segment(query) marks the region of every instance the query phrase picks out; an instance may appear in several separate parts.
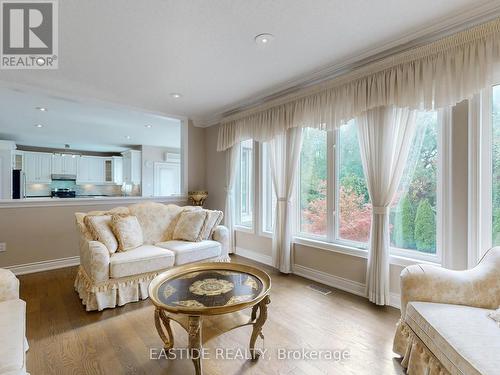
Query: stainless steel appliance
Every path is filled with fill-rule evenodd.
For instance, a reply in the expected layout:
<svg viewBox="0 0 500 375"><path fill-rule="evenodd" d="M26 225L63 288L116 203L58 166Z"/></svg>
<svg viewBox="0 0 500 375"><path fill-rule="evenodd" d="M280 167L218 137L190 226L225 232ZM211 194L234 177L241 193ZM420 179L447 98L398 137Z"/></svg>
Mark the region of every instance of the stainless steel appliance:
<svg viewBox="0 0 500 375"><path fill-rule="evenodd" d="M52 174L51 177L52 180L65 181L75 181L76 179L76 175L68 174Z"/></svg>
<svg viewBox="0 0 500 375"><path fill-rule="evenodd" d="M57 188L51 191L51 196L54 198L75 198L76 196L76 192L73 190L68 189L70 188Z"/></svg>
<svg viewBox="0 0 500 375"><path fill-rule="evenodd" d="M13 171L12 169L12 199L21 199L26 198L26 179L25 174L22 170L18 169L14 169Z"/></svg>

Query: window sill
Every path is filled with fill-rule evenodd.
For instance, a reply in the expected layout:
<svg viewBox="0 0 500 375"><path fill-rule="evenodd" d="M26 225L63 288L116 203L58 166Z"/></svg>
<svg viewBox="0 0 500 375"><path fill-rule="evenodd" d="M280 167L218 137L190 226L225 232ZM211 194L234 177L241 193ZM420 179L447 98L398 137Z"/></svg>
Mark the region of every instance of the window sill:
<svg viewBox="0 0 500 375"><path fill-rule="evenodd" d="M306 246L333 252L367 259L368 257L368 251L364 249L337 243L333 243L312 239L300 237L294 237L293 242L300 245ZM427 260L410 258L402 255L392 255L391 253L389 260L390 264L398 266L405 267L416 264L427 264L441 267L441 263Z"/></svg>

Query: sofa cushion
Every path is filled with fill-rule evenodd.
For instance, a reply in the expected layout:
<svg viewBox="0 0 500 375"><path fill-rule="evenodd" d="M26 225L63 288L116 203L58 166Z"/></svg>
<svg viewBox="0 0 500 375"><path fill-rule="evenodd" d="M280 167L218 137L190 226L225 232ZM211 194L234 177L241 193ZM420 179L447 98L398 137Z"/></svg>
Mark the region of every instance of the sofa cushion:
<svg viewBox="0 0 500 375"><path fill-rule="evenodd" d="M87 215L84 220L85 223L94 240L98 241L104 244L107 248L110 253L111 254L117 251L118 247L118 242L112 230L111 225L111 215Z"/></svg>
<svg viewBox="0 0 500 375"><path fill-rule="evenodd" d="M19 299L5 301L0 303L0 346L1 350L0 359L0 373L22 373L25 366L25 336L25 318L26 306L25 302Z"/></svg>
<svg viewBox="0 0 500 375"><path fill-rule="evenodd" d="M119 252L115 253L110 256L110 278L116 278L163 270L174 265L175 255L172 251L167 250L163 248L150 245L144 245L137 248L123 252Z"/></svg>
<svg viewBox="0 0 500 375"><path fill-rule="evenodd" d="M221 253L221 247L219 242L215 241L207 240L199 242L191 242L174 240L158 243L155 245L165 249L169 249L175 253L175 265L180 265L218 257Z"/></svg>
<svg viewBox="0 0 500 375"><path fill-rule="evenodd" d="M181 213L176 225L173 235L173 240L182 240L194 242L198 242L201 241L202 231L207 217L207 213L203 210L197 211L186 211Z"/></svg>
<svg viewBox="0 0 500 375"><path fill-rule="evenodd" d="M135 216L129 216L113 215L111 221L111 226L113 231L118 241L119 246L117 251L125 251L136 248L143 245L143 234L141 226Z"/></svg>
<svg viewBox="0 0 500 375"><path fill-rule="evenodd" d="M470 374L497 374L500 367L500 329L495 321L487 316L493 310L457 305L423 302L412 302L408 304L405 321L422 341L451 373Z"/></svg>
<svg viewBox="0 0 500 375"><path fill-rule="evenodd" d="M172 204L166 205L153 202L147 202L145 203L140 203L129 206L129 210L131 214L136 216L143 230L144 242L146 244L152 244L167 240L167 234L171 223L184 208Z"/></svg>

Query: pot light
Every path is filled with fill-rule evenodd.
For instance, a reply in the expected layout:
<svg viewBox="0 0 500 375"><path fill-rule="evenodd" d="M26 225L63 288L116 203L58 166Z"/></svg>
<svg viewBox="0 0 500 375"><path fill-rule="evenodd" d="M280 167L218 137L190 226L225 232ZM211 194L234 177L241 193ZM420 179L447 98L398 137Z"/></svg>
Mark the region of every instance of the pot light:
<svg viewBox="0 0 500 375"><path fill-rule="evenodd" d="M37 128L41 128L44 126L41 124L36 124L35 127Z"/></svg>
<svg viewBox="0 0 500 375"><path fill-rule="evenodd" d="M182 97L182 94L178 93L171 93L170 96L176 99L178 99Z"/></svg>
<svg viewBox="0 0 500 375"><path fill-rule="evenodd" d="M270 44L274 38L275 37L271 34L267 33L264 33L257 35L254 39L257 44L264 45Z"/></svg>
<svg viewBox="0 0 500 375"><path fill-rule="evenodd" d="M132 139L131 138L131 136L128 135L124 137L127 139L128 140Z"/></svg>
<svg viewBox="0 0 500 375"><path fill-rule="evenodd" d="M47 108L43 107L36 107L36 110L43 111L41 112L46 112L47 110Z"/></svg>
<svg viewBox="0 0 500 375"><path fill-rule="evenodd" d="M152 128L152 125L148 124L144 126L147 128Z"/></svg>

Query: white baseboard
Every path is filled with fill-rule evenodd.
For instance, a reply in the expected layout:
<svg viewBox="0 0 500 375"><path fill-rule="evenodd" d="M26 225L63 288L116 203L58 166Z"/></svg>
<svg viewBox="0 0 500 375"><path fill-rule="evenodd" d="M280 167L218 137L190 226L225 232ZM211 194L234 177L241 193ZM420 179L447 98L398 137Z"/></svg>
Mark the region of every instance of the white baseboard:
<svg viewBox="0 0 500 375"><path fill-rule="evenodd" d="M396 307L394 308L400 309L401 307L401 298L400 294L391 292L390 294L389 301L389 306Z"/></svg>
<svg viewBox="0 0 500 375"><path fill-rule="evenodd" d="M272 257L255 251L238 247L236 247L236 255L240 255L243 257L248 258L257 262L262 263L266 265L272 266Z"/></svg>
<svg viewBox="0 0 500 375"><path fill-rule="evenodd" d="M73 256L75 257L70 257L38 262L31 263L13 266L4 267L10 270L16 275L21 275L38 272L62 268L79 265L80 263L80 256Z"/></svg>
<svg viewBox="0 0 500 375"><path fill-rule="evenodd" d="M361 296L365 296L365 285L361 283L330 274L307 267L301 265L295 264L293 267L293 273L304 278L318 282L353 294Z"/></svg>
<svg viewBox="0 0 500 375"><path fill-rule="evenodd" d="M337 276L297 264L293 264L293 273L304 278L324 284L359 296L365 297L365 284ZM272 257L252 250L236 247L236 254L246 258L248 258L257 262L272 266ZM396 293L390 293L389 302L390 306L400 309L400 295Z"/></svg>

